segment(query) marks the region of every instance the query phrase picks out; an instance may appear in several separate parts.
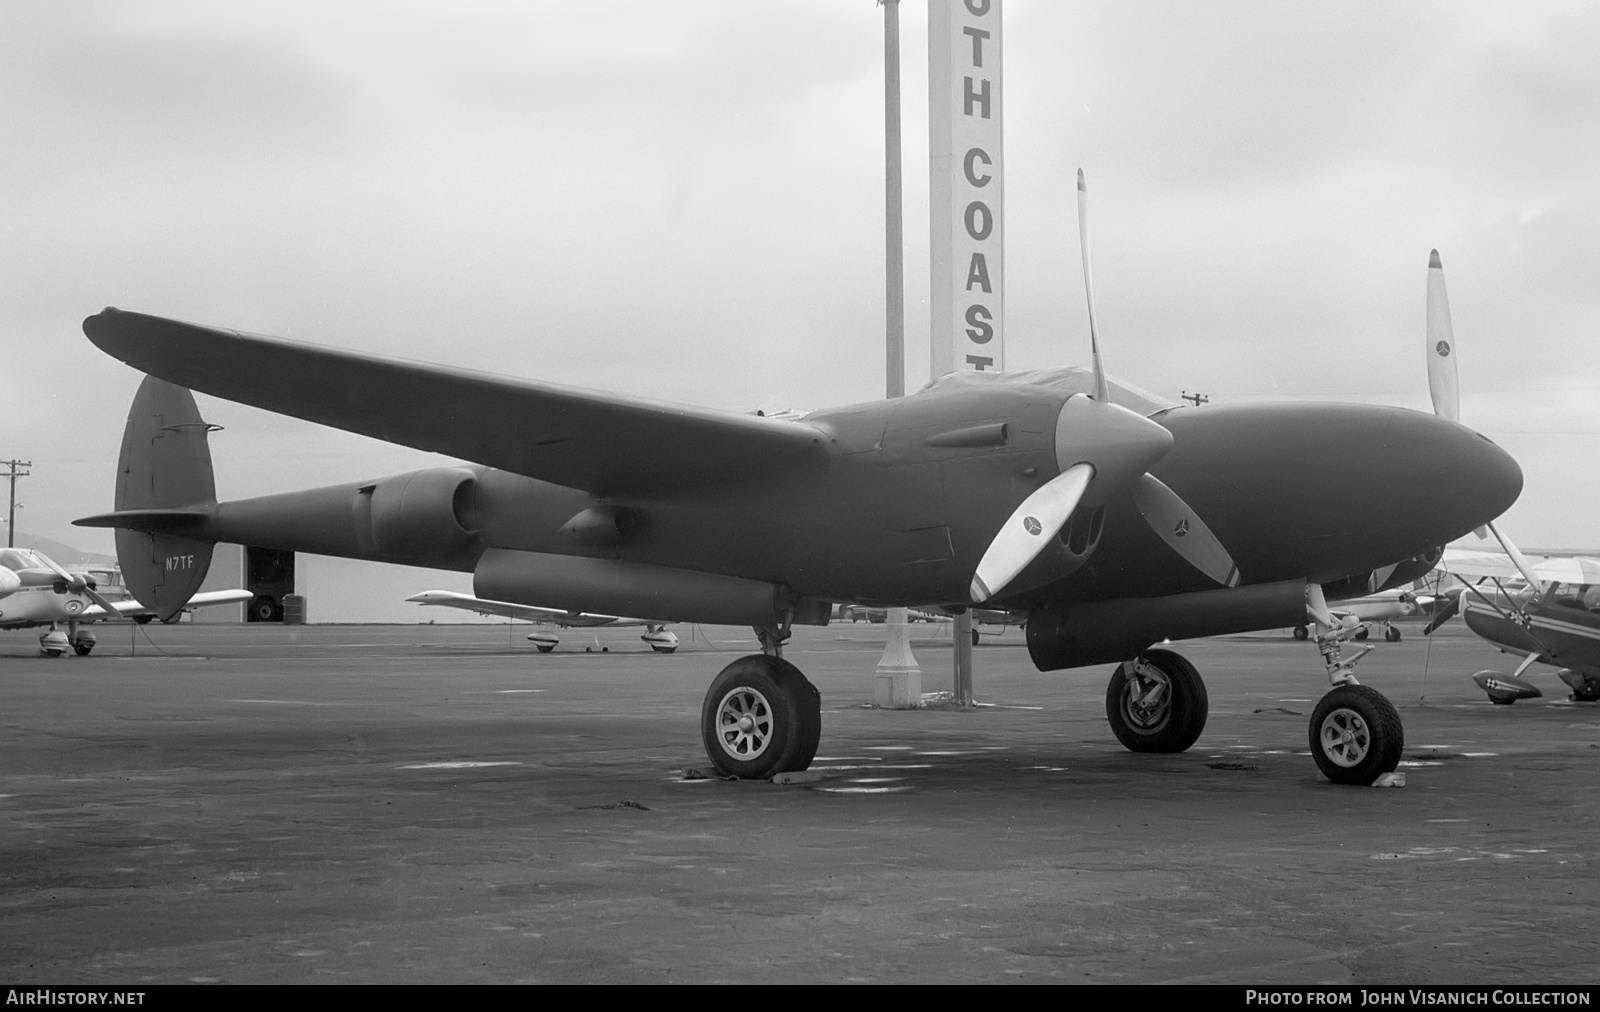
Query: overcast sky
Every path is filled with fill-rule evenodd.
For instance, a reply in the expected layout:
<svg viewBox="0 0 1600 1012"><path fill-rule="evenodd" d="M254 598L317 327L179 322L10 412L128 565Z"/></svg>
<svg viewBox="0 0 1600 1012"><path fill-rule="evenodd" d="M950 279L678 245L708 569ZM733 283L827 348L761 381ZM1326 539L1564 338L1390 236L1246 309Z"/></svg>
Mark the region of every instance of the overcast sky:
<svg viewBox="0 0 1600 1012"><path fill-rule="evenodd" d="M110 508L121 426L139 375L90 346L79 322L105 305L351 348L733 410L832 407L883 393L882 11L869 0L381 3L3 2L0 17L0 455L32 460L18 528L106 552L110 533L70 528L70 519ZM1350 399L1428 408L1422 344L1427 253L1443 254L1460 352L1464 420L1509 448L1524 466L1526 490L1503 524L1523 545L1594 547L1600 487L1600 10L1594 3L1071 3L1005 0L1008 363L1016 369L1086 361L1088 348L1072 201L1072 170L1086 168L1093 202L1097 298L1111 372L1169 397L1197 388L1221 403L1263 398ZM437 459L203 397L223 499L400 472ZM927 380L925 10L904 3L909 389Z"/></svg>

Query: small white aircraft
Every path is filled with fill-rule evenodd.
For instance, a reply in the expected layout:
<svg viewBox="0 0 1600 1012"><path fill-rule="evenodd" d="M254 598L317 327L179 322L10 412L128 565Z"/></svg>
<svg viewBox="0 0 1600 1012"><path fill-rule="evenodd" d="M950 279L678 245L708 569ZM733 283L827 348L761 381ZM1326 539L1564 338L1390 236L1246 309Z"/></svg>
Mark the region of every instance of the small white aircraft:
<svg viewBox="0 0 1600 1012"><path fill-rule="evenodd" d="M156 613L128 595L113 569L78 567L80 572L69 571L41 553L30 549L0 548L0 630L46 626L50 627L40 637L41 654L59 658L70 648L81 656L89 654L98 640L87 624L116 617L147 623ZM195 594L186 607L193 607L249 601L251 593L241 589ZM101 592L102 585L111 597Z"/></svg>
<svg viewBox="0 0 1600 1012"><path fill-rule="evenodd" d="M1557 675L1572 691L1573 702L1600 701L1600 559L1574 556L1522 556L1521 565L1507 554L1451 549L1446 551L1445 568L1461 584L1448 592L1448 602L1425 631L1429 632L1459 613L1471 630L1504 652L1521 658L1511 674L1492 670L1479 671L1472 678L1493 703L1506 704L1543 695L1539 688L1523 676L1537 663L1558 667Z"/></svg>
<svg viewBox="0 0 1600 1012"><path fill-rule="evenodd" d="M563 628L620 627L645 627L647 631L640 637L656 653L671 654L678 648L679 641L675 634L665 629L665 623L641 619L565 611L556 609L483 599L460 593L440 590L430 590L413 595L405 600L427 606L443 606ZM547 632L536 632L527 637L542 653L552 652L559 642L559 638Z"/></svg>
<svg viewBox="0 0 1600 1012"><path fill-rule="evenodd" d="M1426 616L1437 599L1432 593L1418 593L1417 586L1425 583L1426 579L1415 584L1409 589L1398 588L1329 605L1328 611L1342 629L1350 630L1350 639L1365 640L1373 628L1381 628L1386 642L1399 642L1402 637L1399 629L1394 623L1400 619ZM1310 633L1308 625L1298 625L1293 628L1294 639L1308 640Z"/></svg>

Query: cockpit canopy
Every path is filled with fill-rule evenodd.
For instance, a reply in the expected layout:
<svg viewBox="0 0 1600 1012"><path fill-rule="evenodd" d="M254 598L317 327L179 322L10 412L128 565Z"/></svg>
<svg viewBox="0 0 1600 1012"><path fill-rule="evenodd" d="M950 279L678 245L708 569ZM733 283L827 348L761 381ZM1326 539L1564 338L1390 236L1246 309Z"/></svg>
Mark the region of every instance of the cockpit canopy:
<svg viewBox="0 0 1600 1012"><path fill-rule="evenodd" d="M46 570L50 568L37 554L30 550L15 548L0 549L0 565L15 572L27 569L37 569Z"/></svg>

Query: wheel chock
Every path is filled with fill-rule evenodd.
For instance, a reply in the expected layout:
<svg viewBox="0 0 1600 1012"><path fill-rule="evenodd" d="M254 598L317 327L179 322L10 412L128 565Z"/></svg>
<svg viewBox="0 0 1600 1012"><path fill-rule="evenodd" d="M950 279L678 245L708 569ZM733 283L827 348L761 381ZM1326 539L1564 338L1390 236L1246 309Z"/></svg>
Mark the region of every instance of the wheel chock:
<svg viewBox="0 0 1600 1012"><path fill-rule="evenodd" d="M1388 787L1403 788L1406 784L1406 774L1402 772L1390 772L1382 774L1376 778L1370 786L1375 787Z"/></svg>
<svg viewBox="0 0 1600 1012"><path fill-rule="evenodd" d="M691 767L682 769L682 780L737 780L737 777L727 775L710 766Z"/></svg>
<svg viewBox="0 0 1600 1012"><path fill-rule="evenodd" d="M791 771L776 773L769 782L779 785L792 785L813 783L821 781L825 775L823 770Z"/></svg>

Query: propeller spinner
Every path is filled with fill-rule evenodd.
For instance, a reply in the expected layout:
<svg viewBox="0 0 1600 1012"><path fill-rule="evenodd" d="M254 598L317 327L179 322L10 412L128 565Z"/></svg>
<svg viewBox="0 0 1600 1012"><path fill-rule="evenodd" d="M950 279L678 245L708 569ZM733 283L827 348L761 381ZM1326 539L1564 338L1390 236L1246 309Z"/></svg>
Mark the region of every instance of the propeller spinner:
<svg viewBox="0 0 1600 1012"><path fill-rule="evenodd" d="M1094 382L1092 394L1071 396L1063 406L1056 424L1056 456L1060 474L1023 500L996 535L977 566L970 588L971 601L979 604L1001 593L1046 547L1080 506L1101 506L1122 490L1131 490L1142 517L1177 553L1221 585L1236 586L1240 577L1231 557L1212 532L1175 492L1147 472L1171 447L1174 438L1165 427L1111 402L1099 343L1094 306L1085 178L1081 168L1077 176L1079 235L1089 321Z"/></svg>

